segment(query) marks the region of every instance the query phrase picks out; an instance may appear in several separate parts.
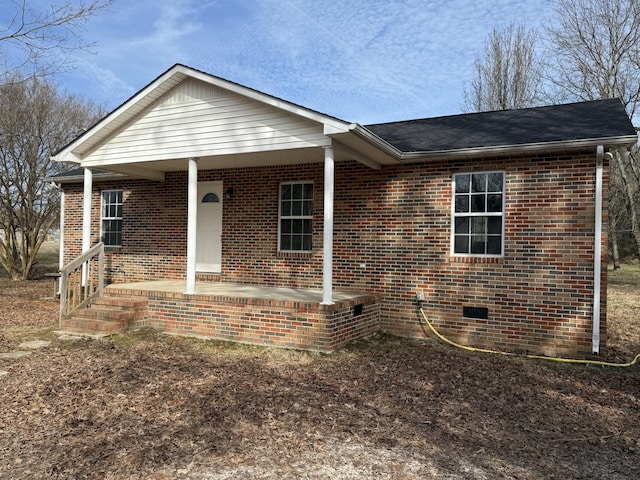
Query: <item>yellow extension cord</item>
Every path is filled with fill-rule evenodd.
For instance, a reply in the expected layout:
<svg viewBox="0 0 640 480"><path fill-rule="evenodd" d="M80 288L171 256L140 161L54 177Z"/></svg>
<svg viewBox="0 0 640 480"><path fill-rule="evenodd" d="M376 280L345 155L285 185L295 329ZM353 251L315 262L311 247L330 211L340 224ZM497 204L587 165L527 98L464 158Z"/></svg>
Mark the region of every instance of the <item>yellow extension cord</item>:
<svg viewBox="0 0 640 480"><path fill-rule="evenodd" d="M432 332L442 341L452 346L469 351L522 357L533 359L539 359L564 363L583 364L598 365L610 367L629 367L635 365L640 358L640 354L636 355L634 359L627 363L616 363L593 360L587 360L569 359L537 355L521 355L513 353L471 347L459 344L448 339L442 335L436 330L428 319L422 307L420 307L421 314L424 320Z"/></svg>

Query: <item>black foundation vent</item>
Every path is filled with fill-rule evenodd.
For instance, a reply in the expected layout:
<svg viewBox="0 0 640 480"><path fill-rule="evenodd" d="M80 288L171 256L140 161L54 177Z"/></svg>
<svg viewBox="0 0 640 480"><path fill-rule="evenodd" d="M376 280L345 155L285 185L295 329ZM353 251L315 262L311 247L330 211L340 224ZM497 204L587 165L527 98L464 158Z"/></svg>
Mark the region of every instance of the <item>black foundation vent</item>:
<svg viewBox="0 0 640 480"><path fill-rule="evenodd" d="M358 304L353 307L353 316L355 317L359 316L363 314L363 304Z"/></svg>
<svg viewBox="0 0 640 480"><path fill-rule="evenodd" d="M464 306L463 309L463 317L467 318L484 319L488 319L488 308L480 307L468 307Z"/></svg>

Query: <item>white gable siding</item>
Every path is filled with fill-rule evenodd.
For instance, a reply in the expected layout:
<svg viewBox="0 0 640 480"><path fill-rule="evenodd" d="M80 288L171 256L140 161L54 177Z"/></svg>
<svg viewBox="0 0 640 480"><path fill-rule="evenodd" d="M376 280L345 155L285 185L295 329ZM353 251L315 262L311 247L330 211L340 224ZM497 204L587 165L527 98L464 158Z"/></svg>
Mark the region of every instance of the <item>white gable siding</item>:
<svg viewBox="0 0 640 480"><path fill-rule="evenodd" d="M230 154L323 146L329 144L329 139L323 135L323 126L205 83L194 80L188 80L178 86L153 105L139 117L111 137L102 145L84 157L87 166L92 166Z"/></svg>

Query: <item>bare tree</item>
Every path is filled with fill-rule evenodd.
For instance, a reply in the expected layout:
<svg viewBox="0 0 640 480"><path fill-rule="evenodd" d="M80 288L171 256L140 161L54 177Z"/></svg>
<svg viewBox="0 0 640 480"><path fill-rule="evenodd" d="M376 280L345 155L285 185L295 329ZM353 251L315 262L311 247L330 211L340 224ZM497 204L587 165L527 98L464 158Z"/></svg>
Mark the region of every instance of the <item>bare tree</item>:
<svg viewBox="0 0 640 480"><path fill-rule="evenodd" d="M91 0L87 2L81 1L75 5L69 2L38 9L29 5L28 0L5 0L0 11L0 77L15 79L18 72L24 78L34 76L45 76L63 71L71 65L71 53L78 50L90 50L94 44L85 40L82 35L88 20L98 12L110 6L114 0Z"/></svg>
<svg viewBox="0 0 640 480"><path fill-rule="evenodd" d="M558 20L550 26L547 33L551 59L549 80L554 87L555 98L562 100L590 100L608 98L620 98L633 118L638 111L640 100L640 3L636 0L555 0L554 5ZM623 232L611 230L621 225L629 225L636 248L636 254L640 252L640 173L638 165L639 153L637 148L633 148L630 154L616 155L611 167L610 199L610 215L615 221L611 222L610 234L614 255L619 249L616 243Z"/></svg>
<svg viewBox="0 0 640 480"><path fill-rule="evenodd" d="M51 160L50 155L67 143L97 118L98 110L94 105L76 97L59 94L51 83L33 78L29 80L12 81L0 86L0 234L0 264L14 280L24 280L28 277L39 249L57 218L59 210L59 195L49 184L44 182L45 177L53 174L63 166Z"/></svg>
<svg viewBox="0 0 640 480"><path fill-rule="evenodd" d="M468 90L465 86L465 111L486 111L511 109L527 107L536 105L540 100L540 91L542 84L542 67L536 53L536 33L522 25L509 24L506 28L494 28L489 35L485 44L484 53L475 60L475 76Z"/></svg>
<svg viewBox="0 0 640 480"><path fill-rule="evenodd" d="M553 61L549 78L556 90L555 94L559 99L580 100L592 100L606 98L620 98L626 106L630 115L634 116L640 96L640 3L636 0L554 0L554 7L557 17L557 22L551 24L548 30L549 47Z"/></svg>

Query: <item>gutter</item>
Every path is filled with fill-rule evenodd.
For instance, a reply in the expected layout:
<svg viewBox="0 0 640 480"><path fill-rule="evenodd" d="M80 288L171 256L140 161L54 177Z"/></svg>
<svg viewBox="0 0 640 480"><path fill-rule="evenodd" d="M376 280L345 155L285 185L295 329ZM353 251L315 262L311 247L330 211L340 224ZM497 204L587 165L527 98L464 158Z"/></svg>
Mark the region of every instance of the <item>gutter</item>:
<svg viewBox="0 0 640 480"><path fill-rule="evenodd" d="M82 183L84 180L84 172L76 175L61 175L50 177L46 177L44 181L57 183L58 185L74 183ZM102 171L99 172L93 171L93 181L106 181L120 179L127 179L132 177L119 173Z"/></svg>
<svg viewBox="0 0 640 480"><path fill-rule="evenodd" d="M453 158L480 157L494 155L505 155L520 152L524 153L537 151L571 149L585 148L604 145L621 145L619 144L634 145L637 141L637 135L632 136L627 135L612 137L574 140L569 140L553 142L546 142L478 147L447 150L412 152L407 152L401 153L400 160L414 160L434 158L442 159Z"/></svg>

